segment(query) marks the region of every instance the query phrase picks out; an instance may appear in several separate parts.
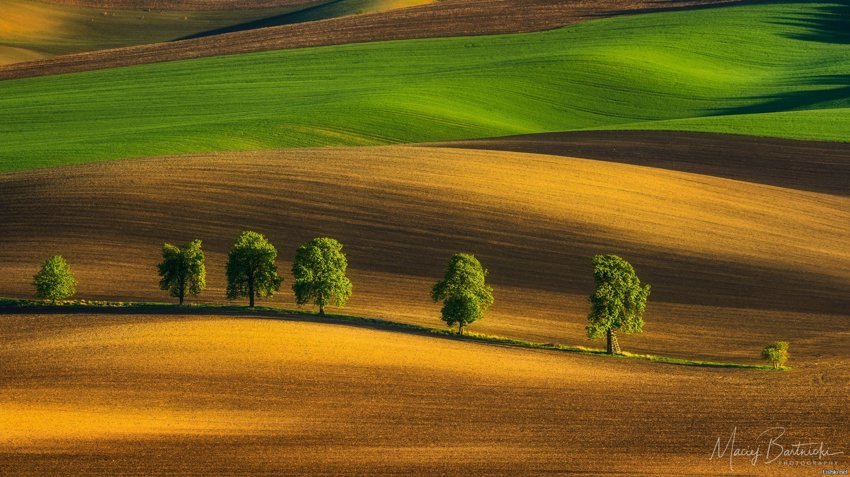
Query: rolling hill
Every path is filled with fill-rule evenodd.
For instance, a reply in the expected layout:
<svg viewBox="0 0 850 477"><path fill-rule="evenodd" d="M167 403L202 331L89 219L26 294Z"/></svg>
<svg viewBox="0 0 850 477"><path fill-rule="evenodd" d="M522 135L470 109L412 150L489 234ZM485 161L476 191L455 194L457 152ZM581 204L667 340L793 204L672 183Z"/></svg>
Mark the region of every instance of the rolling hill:
<svg viewBox="0 0 850 477"><path fill-rule="evenodd" d="M590 2L555 2L548 0L442 0L437 3L418 0L336 0L316 4L314 9L269 17L256 21L223 28L215 31L246 30L233 33L216 35L214 39L207 37L65 56L4 66L0 65L0 79L14 78L100 69L137 64L258 51L386 40L536 31L601 17L656 10L666 10L734 3L739 0L664 0L660 1L606 0ZM204 8L225 6L266 5L270 2L203 2ZM201 2L156 2L172 6L201 6ZM415 5L425 4L404 9L391 7ZM150 2L123 2L144 5ZM353 12L357 15L338 15Z"/></svg>
<svg viewBox="0 0 850 477"><path fill-rule="evenodd" d="M761 430L775 425L805 421L805 426L790 426L782 442L815 438L841 443L849 419L842 402L828 396L848 375L847 365L819 369L819 374L715 370L495 347L342 325L227 317L157 316L3 315L0 324L3 392L0 396L0 455L4 471L14 475L74 474L111 475L127 473L196 475L361 473L494 475L540 473L594 473L600 465L626 473L717 475L730 472L728 459L708 460L716 437L727 437L737 425L739 442L750 442ZM734 462L735 475L755 475L768 468L776 475L805 475L809 468L751 466L745 458ZM783 393L762 393L763 388L783 388Z"/></svg>
<svg viewBox="0 0 850 477"><path fill-rule="evenodd" d="M804 475L847 466L847 454L753 465L747 456L711 458L713 448L736 433L739 446L766 445L764 432L782 431L781 445L822 442L828 451L848 452L850 363L850 43L847 1L405 0L110 0L106 16L102 0L9 1L0 5L0 62L175 38L207 36L49 58L0 68L0 473L12 475L286 475L601 475ZM243 308L225 299L225 261L233 240L246 228L265 234L276 247L283 284L278 294L257 304L295 309L290 268L297 246L314 237L331 236L343 242L354 292L348 306L325 316ZM620 254L652 288L642 334L618 336L624 351L686 360L694 366L558 351L553 344L601 347L585 336L594 253ZM48 256L63 254L79 281L76 299L165 302L156 269L164 242L181 244L196 238L203 240L208 286L190 305L231 303L238 306L14 306L4 297L33 297L33 274ZM468 331L490 335L472 339L440 334L441 320L429 293L453 252L473 252L488 269L496 303ZM791 342L790 369L753 369L763 346L778 339Z"/></svg>
<svg viewBox="0 0 850 477"><path fill-rule="evenodd" d="M821 40L817 34L831 24L821 19L829 4L781 2L621 17L582 23L543 33L385 42L236 55L0 82L0 171L111 159L179 153L332 145L366 145L451 140L554 131L600 129L669 129L841 141L846 140L849 107L845 77L850 73L850 54L844 44Z"/></svg>
<svg viewBox="0 0 850 477"><path fill-rule="evenodd" d="M266 9L186 10L168 10L144 8L115 8L115 3L101 2L101 8L51 4L38 1L8 0L0 3L0 64L45 58L58 55L174 40L188 35L291 12L310 4L309 0L301 0L300 4L290 1L288 6Z"/></svg>
<svg viewBox="0 0 850 477"><path fill-rule="evenodd" d="M8 0L0 4L0 65L29 61L76 53L158 43L188 38L340 17L380 12L429 3L433 0L339 0L335 1L305 0L238 2L63 2L50 3L24 0Z"/></svg>
<svg viewBox="0 0 850 477"><path fill-rule="evenodd" d="M472 328L492 334L550 342L592 345L583 335L588 295L592 287L590 259L594 253L617 253L629 259L653 289L648 333L622 340L626 349L709 359L753 359L759 346L781 331L815 340L826 339L821 327L838 326L850 304L850 256L845 245L850 237L850 198L613 162L527 154L453 149L396 147L391 148L303 149L250 153L153 158L19 172L0 176L0 230L1 296L31 296L31 277L45 257L59 252L69 260L79 278L81 298L163 301L155 271L162 243L203 239L208 259L208 286L203 301L223 302L225 254L241 229L262 231L279 247L281 271L287 271L296 246L315 236L333 236L345 243L355 292L347 312L435 326L439 310L427 293L452 253L463 250L475 253L489 269L497 300L487 319ZM272 303L292 307L289 279ZM697 333L712 346L696 348L680 334ZM793 168L762 173L793 177Z"/></svg>
<svg viewBox="0 0 850 477"><path fill-rule="evenodd" d="M432 146L522 152L602 160L673 170L736 180L843 196L850 195L850 143L806 141L735 135L662 131L590 131L582 132L548 133L457 141L431 144Z"/></svg>

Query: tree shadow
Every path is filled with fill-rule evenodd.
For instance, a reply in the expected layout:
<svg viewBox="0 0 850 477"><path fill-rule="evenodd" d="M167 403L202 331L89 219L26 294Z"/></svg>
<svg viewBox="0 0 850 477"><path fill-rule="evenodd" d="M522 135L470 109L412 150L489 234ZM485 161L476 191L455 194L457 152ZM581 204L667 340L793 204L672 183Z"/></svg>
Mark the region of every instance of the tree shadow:
<svg viewBox="0 0 850 477"><path fill-rule="evenodd" d="M834 0L828 4L816 7L817 13L803 13L778 19L774 24L794 27L806 31L785 34L785 38L835 44L850 44L850 0Z"/></svg>

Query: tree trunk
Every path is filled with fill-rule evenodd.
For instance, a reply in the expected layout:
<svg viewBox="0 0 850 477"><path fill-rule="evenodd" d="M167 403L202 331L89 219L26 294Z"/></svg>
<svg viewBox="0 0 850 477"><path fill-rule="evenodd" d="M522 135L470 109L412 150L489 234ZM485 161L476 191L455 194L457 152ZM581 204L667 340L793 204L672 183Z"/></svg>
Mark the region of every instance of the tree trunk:
<svg viewBox="0 0 850 477"><path fill-rule="evenodd" d="M182 306L184 302L184 297L182 293L179 297L179 305Z"/></svg>
<svg viewBox="0 0 850 477"><path fill-rule="evenodd" d="M324 307L321 303L319 306L319 315L325 316Z"/></svg>
<svg viewBox="0 0 850 477"><path fill-rule="evenodd" d="M253 276L249 276L248 281L249 302L249 306L250 308L254 308L255 304L254 283Z"/></svg>
<svg viewBox="0 0 850 477"><path fill-rule="evenodd" d="M464 323L460 322L458 324L458 335L463 335L463 324Z"/></svg>
<svg viewBox="0 0 850 477"><path fill-rule="evenodd" d="M613 332L610 328L606 331L607 343L606 350L607 354L613 354L613 345L612 340L613 336Z"/></svg>

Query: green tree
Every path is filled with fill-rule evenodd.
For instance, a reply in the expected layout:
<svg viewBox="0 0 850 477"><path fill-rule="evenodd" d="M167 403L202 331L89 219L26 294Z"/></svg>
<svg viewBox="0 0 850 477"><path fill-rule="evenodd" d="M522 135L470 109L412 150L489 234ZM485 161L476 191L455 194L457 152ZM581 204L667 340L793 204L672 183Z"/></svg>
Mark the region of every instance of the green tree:
<svg viewBox="0 0 850 477"><path fill-rule="evenodd" d="M432 298L434 302L443 301L441 317L449 326L458 325L458 334L462 335L464 327L482 318L487 309L491 306L494 300L491 286L486 284L487 271L473 255L464 253L458 253L451 257L443 280L436 283L432 289Z"/></svg>
<svg viewBox="0 0 850 477"><path fill-rule="evenodd" d="M77 282L72 273L70 266L62 256L56 255L46 260L39 271L35 274L33 283L36 290L36 297L50 300L54 303L58 300L66 299L74 295Z"/></svg>
<svg viewBox="0 0 850 477"><path fill-rule="evenodd" d="M346 304L352 293L352 285L346 274L347 260L342 251L343 245L335 239L329 238L315 238L299 247L292 267L294 282L292 288L295 295L297 304L302 305L312 301L315 305L319 305L319 313L324 316L324 309L326 305L334 304L341 307Z"/></svg>
<svg viewBox="0 0 850 477"><path fill-rule="evenodd" d="M255 307L255 297L271 297L281 286L282 278L278 276L275 261L277 254L275 247L261 234L250 231L245 231L238 237L229 253L226 269L227 287L227 298L231 300L242 297L249 297L249 307Z"/></svg>
<svg viewBox="0 0 850 477"><path fill-rule="evenodd" d="M787 363L789 356L789 343L784 341L777 341L763 348L762 353L762 357L770 362L776 370L777 369L782 367Z"/></svg>
<svg viewBox="0 0 850 477"><path fill-rule="evenodd" d="M596 288L590 298L591 308L586 329L588 337L596 339L605 335L607 339L606 350L608 354L614 354L616 339L615 332L621 330L628 334L641 332L644 323L643 316L650 291L650 285L642 285L633 268L627 261L615 255L597 255L593 257L594 277Z"/></svg>
<svg viewBox="0 0 850 477"><path fill-rule="evenodd" d="M169 291L170 295L179 299L179 304L183 306L185 295L197 296L206 286L205 277L206 277L205 258L202 248L202 241L196 239L181 247L167 243L163 245L162 253L163 261L158 265L159 275L161 276L160 289Z"/></svg>

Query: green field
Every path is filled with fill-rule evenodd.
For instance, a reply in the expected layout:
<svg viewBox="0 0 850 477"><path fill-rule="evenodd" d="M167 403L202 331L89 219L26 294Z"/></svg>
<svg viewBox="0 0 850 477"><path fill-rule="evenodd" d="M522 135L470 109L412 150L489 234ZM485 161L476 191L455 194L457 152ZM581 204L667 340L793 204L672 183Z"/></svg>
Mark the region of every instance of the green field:
<svg viewBox="0 0 850 477"><path fill-rule="evenodd" d="M101 160L189 152L328 145L361 145L460 139L525 133L589 129L672 129L842 141L850 140L850 41L845 3L775 3L618 17L584 23L549 32L514 35L387 42L226 56L66 75L0 82L0 171Z"/></svg>

